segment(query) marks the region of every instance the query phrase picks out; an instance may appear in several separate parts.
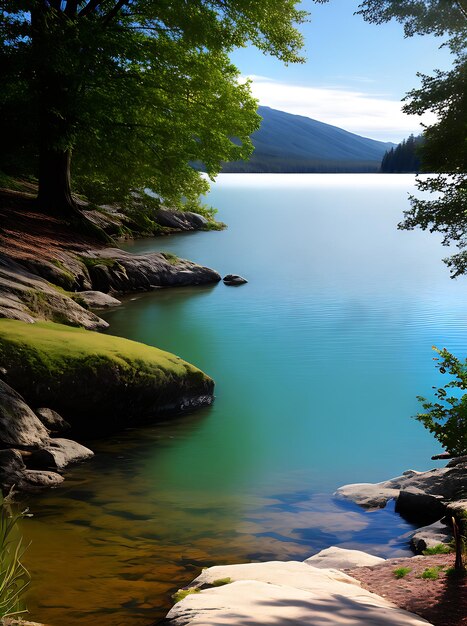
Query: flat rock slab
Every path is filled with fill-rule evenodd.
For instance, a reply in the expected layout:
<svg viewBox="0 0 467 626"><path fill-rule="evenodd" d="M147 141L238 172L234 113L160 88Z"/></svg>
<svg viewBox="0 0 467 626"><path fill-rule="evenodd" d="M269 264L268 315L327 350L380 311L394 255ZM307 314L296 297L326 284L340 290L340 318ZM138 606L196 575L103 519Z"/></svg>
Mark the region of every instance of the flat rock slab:
<svg viewBox="0 0 467 626"><path fill-rule="evenodd" d="M425 620L398 608L387 600L361 588L359 582L337 570L316 568L300 562L271 562L267 563L214 567L204 571L194 584L209 580L232 579L230 583L189 594L172 608L166 619L178 626L254 626L258 625L297 626L420 626L428 624Z"/></svg>
<svg viewBox="0 0 467 626"><path fill-rule="evenodd" d="M311 566L319 568L324 568L347 569L356 567L371 566L377 565L383 563L385 559L357 550L350 550L332 546L305 560L305 563Z"/></svg>
<svg viewBox="0 0 467 626"><path fill-rule="evenodd" d="M100 291L82 291L77 294L85 303L89 307L95 309L102 309L109 308L121 305L121 301L108 294L104 293Z"/></svg>

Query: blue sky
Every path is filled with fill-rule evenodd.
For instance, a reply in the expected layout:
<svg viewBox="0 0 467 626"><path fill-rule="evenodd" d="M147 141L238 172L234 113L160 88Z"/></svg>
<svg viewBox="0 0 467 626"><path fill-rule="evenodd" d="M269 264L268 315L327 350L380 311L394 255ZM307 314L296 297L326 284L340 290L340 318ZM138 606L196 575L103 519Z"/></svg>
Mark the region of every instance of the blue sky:
<svg viewBox="0 0 467 626"><path fill-rule="evenodd" d="M400 112L400 101L406 92L420 84L416 72L431 74L434 68L447 69L451 64L449 51L438 48L442 40L429 36L417 36L405 39L401 25L395 22L378 26L364 22L361 16L353 15L359 4L358 0L330 0L328 4L318 5L310 0L306 0L300 5L311 13L311 22L302 26L301 30L305 37L305 48L307 60L306 64L285 66L274 58L265 56L254 48L239 49L231 57L244 76L253 77L253 92L263 105L311 117L362 135L387 141L398 141L419 129L420 118L410 118Z"/></svg>

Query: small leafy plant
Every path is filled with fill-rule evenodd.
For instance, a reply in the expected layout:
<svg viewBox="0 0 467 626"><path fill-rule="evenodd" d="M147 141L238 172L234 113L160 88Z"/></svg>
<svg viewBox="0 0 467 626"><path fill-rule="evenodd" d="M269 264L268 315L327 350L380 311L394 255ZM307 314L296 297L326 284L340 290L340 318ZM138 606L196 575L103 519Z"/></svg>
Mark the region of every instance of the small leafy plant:
<svg viewBox="0 0 467 626"><path fill-rule="evenodd" d="M467 454L467 393L454 395L455 391L463 391L467 389L467 360L461 361L445 349L440 350L433 345L434 349L440 356L433 359L438 362L436 366L441 374L448 374L454 378L443 386L438 388L434 387L436 402L430 402L421 396L417 397L426 412L418 414L414 417L426 427L443 446L448 453L454 456L459 456Z"/></svg>
<svg viewBox="0 0 467 626"><path fill-rule="evenodd" d="M428 555L447 554L453 552L452 548L448 545L444 544L437 544L437 545L430 547L427 548L421 553L426 556Z"/></svg>
<svg viewBox="0 0 467 626"><path fill-rule="evenodd" d="M426 579L437 580L439 577L440 572L443 568L443 566L431 566L433 567L426 568L422 573L419 578Z"/></svg>
<svg viewBox="0 0 467 626"><path fill-rule="evenodd" d="M393 573L396 579L401 579L403 578L412 571L412 568L408 567L401 567L393 570Z"/></svg>

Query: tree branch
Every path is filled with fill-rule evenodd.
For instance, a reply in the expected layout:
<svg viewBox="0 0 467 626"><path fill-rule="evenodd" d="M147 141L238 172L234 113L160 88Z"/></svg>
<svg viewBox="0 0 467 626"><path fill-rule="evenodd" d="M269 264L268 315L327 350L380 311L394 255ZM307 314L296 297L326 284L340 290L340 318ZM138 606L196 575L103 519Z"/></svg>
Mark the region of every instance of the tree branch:
<svg viewBox="0 0 467 626"><path fill-rule="evenodd" d="M83 17L91 13L96 10L98 6L102 3L102 0L89 0L89 1L81 10L78 15L81 17Z"/></svg>
<svg viewBox="0 0 467 626"><path fill-rule="evenodd" d="M80 0L67 0L66 7L64 13L69 17L75 16L77 12L78 5L80 2Z"/></svg>
<svg viewBox="0 0 467 626"><path fill-rule="evenodd" d="M105 16L103 20L104 25L106 25L116 16L123 6L129 4L130 0L118 0L118 1L114 6Z"/></svg>
<svg viewBox="0 0 467 626"><path fill-rule="evenodd" d="M466 21L467 19L467 6L466 8L463 4L463 0L456 0L456 2L455 2L459 10L463 16Z"/></svg>

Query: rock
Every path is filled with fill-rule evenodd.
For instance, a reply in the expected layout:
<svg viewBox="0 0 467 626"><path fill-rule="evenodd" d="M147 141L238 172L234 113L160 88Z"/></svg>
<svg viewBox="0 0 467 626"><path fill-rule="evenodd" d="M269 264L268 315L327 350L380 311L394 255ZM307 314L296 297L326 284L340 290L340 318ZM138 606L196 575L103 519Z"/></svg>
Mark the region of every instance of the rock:
<svg viewBox="0 0 467 626"><path fill-rule="evenodd" d="M467 466L467 455L463 455L465 456L460 456L452 458L451 459L447 464L446 467L450 468L451 467L455 467L458 465L462 464L466 464Z"/></svg>
<svg viewBox="0 0 467 626"><path fill-rule="evenodd" d="M25 402L23 398L7 384L0 380L0 441L7 445L31 447L44 445L48 438L48 432L39 419Z"/></svg>
<svg viewBox="0 0 467 626"><path fill-rule="evenodd" d="M384 508L389 500L398 497L399 489L395 487L388 487L386 483L379 483L375 484L367 483L358 483L356 484L344 485L337 490L334 495L348 499L362 507L371 510Z"/></svg>
<svg viewBox="0 0 467 626"><path fill-rule="evenodd" d="M207 569L191 584L198 589L221 580L229 583L201 590L197 593L190 593L173 607L167 616L167 621L177 626L206 626L210 624L259 626L269 624L300 626L342 625L349 626L425 626L429 623L417 616L400 609L387 600L362 588L358 581L345 574L334 569L322 569L294 561L282 563L275 562L215 567Z"/></svg>
<svg viewBox="0 0 467 626"><path fill-rule="evenodd" d="M174 355L150 346L113 336L100 334L49 322L29 325L14 320L0 320L0 363L8 363L7 371L3 376L6 382L21 392L30 404L52 406L70 423L75 436L98 436L126 427L147 423L212 404L214 384L212 379L197 368ZM41 429L46 432L44 426L39 422Z"/></svg>
<svg viewBox="0 0 467 626"><path fill-rule="evenodd" d="M348 569L356 567L369 567L383 563L385 559L357 550L344 549L334 546L325 549L305 560L306 564L322 569L326 569L330 568L337 569Z"/></svg>
<svg viewBox="0 0 467 626"><path fill-rule="evenodd" d="M121 301L107 294L100 291L81 291L77 296L85 302L87 306L93 309L103 309L121 305Z"/></svg>
<svg viewBox="0 0 467 626"><path fill-rule="evenodd" d="M440 520L438 520L432 524L418 529L411 534L410 542L413 549L416 553L420 554L428 548L432 548L441 544L449 544L452 538L452 533L450 528Z"/></svg>
<svg viewBox="0 0 467 626"><path fill-rule="evenodd" d="M224 284L231 286L246 284L248 281L244 278L238 275L231 274L227 274L223 279Z"/></svg>
<svg viewBox="0 0 467 626"><path fill-rule="evenodd" d="M155 211L155 221L161 226L180 231L189 231L203 229L207 226L208 220L203 216L192 212L178 211L160 208Z"/></svg>
<svg viewBox="0 0 467 626"><path fill-rule="evenodd" d="M412 470L406 471L403 475L385 482L374 484L354 484L343 486L337 490L336 495L344 497L366 508L383 508L389 499L397 498L396 508L402 515L406 515L418 523L429 524L443 517L443 511L447 503L457 500L461 494L467 492L467 462L461 457L448 462L448 466L423 472L419 472ZM426 509L425 513L420 507ZM423 494L430 497L424 498Z"/></svg>
<svg viewBox="0 0 467 626"><path fill-rule="evenodd" d="M65 420L55 411L51 409L47 408L39 408L34 411L37 416L48 431L54 434L62 433L68 431L71 427L69 423Z"/></svg>
<svg viewBox="0 0 467 626"><path fill-rule="evenodd" d="M108 327L108 323L81 306L67 295L55 288L43 278L36 276L26 269L23 265L13 261L4 255L0 253L0 317L32 323L38 319L58 321L75 326L81 326L90 330L100 330Z"/></svg>
<svg viewBox="0 0 467 626"><path fill-rule="evenodd" d="M93 283L93 288L106 293L110 291L118 293L137 291L146 291L158 287L169 287L208 284L221 281L220 275L212 269L181 259L174 263L162 253L154 253L138 255L134 255L118 249L107 248L105 249L89 251L87 255L90 275Z"/></svg>
<svg viewBox="0 0 467 626"><path fill-rule="evenodd" d="M8 493L13 487L20 491L33 492L44 488L57 486L63 482L63 477L55 472L43 471L33 471L27 469L22 456L18 450L10 449L5 450L0 450L0 485L4 494Z"/></svg>
<svg viewBox="0 0 467 626"><path fill-rule="evenodd" d="M70 464L85 460L90 458L95 455L90 449L74 441L61 438L53 438L39 449L33 450L27 459L27 467L35 469L40 469L63 470Z"/></svg>
<svg viewBox="0 0 467 626"><path fill-rule="evenodd" d="M418 524L431 524L441 518L445 513L444 497L440 494L433 494L416 487L408 487L400 491L396 501L395 511L410 522Z"/></svg>

